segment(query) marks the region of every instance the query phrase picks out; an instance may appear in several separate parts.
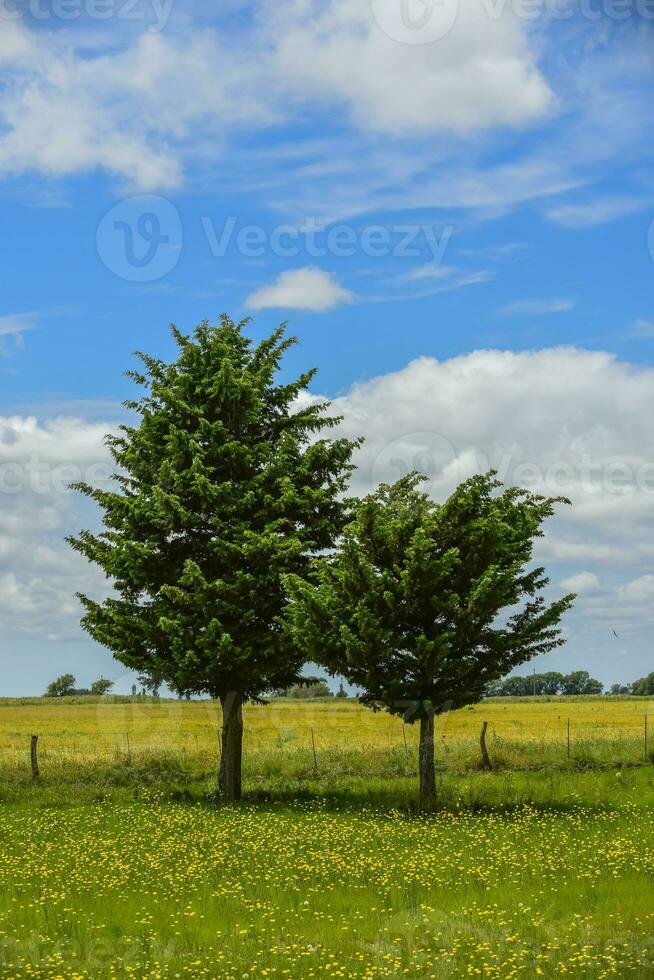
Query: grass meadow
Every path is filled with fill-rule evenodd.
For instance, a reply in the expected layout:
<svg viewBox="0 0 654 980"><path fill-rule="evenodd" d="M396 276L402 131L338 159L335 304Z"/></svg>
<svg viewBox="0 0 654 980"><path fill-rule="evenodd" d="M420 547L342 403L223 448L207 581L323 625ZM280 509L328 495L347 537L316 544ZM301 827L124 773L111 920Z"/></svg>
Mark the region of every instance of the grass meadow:
<svg viewBox="0 0 654 980"><path fill-rule="evenodd" d="M417 814L416 732L386 714L375 714L348 700L312 704L285 701L247 708L243 805L221 805L215 802L219 711L214 703L85 698L55 702L41 699L0 702L0 977L358 977L654 977L654 710L647 750L644 724L651 700L630 698L495 700L439 718L437 742L439 806L434 815ZM487 743L494 770L481 772L478 738L482 720L489 722ZM31 782L30 735L39 734L40 785Z"/></svg>

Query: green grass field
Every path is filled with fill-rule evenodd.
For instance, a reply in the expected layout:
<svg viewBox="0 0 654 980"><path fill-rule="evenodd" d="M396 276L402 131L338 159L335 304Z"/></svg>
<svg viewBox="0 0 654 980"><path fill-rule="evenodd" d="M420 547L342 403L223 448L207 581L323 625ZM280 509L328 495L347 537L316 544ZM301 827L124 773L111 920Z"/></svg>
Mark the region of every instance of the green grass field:
<svg viewBox="0 0 654 980"><path fill-rule="evenodd" d="M651 703L634 699L491 702L442 718L439 736L439 809L429 817L416 814L415 737L396 720L347 703L299 705L286 702L247 711L245 802L237 806L218 806L212 797L218 756L215 705L182 702L134 703L130 699L98 702L0 702L0 977L561 977L654 977L654 769L645 756L644 717ZM492 773L479 771L478 733L481 720L489 720ZM31 784L28 734L40 734L42 786ZM573 735L568 757L567 718Z"/></svg>

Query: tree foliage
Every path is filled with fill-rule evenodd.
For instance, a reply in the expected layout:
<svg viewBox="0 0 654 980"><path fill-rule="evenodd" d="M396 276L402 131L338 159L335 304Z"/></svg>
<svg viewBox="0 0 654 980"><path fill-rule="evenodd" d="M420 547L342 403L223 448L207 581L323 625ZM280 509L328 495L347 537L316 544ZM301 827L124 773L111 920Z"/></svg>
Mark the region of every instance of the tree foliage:
<svg viewBox="0 0 654 980"><path fill-rule="evenodd" d="M328 406L305 396L313 370L283 384L276 379L283 356L295 340L285 337L284 325L255 347L243 329L224 315L216 328L205 322L189 337L172 327L178 357L170 363L139 353L144 369L127 373L146 393L128 404L139 419L107 440L117 468L115 491L79 484L79 489L101 506L105 528L99 535L86 530L70 541L73 547L105 570L117 593L103 602L82 595L84 628L126 665L150 676L160 675L176 692L209 694L223 703L222 789L230 798L240 794L241 704L269 690L297 682L303 658L282 628L280 617L287 602L281 578L286 573L305 574L310 558L331 547L346 518L343 497L351 469L352 442L322 436L337 420L327 414Z"/></svg>
<svg viewBox="0 0 654 980"><path fill-rule="evenodd" d="M67 673L59 677L49 684L46 690L45 697L58 697L69 696L74 693L75 689L76 680L74 675Z"/></svg>
<svg viewBox="0 0 654 980"><path fill-rule="evenodd" d="M647 696L654 695L654 671L646 676L637 680L629 687L632 694L642 696Z"/></svg>
<svg viewBox="0 0 654 980"><path fill-rule="evenodd" d="M586 671L576 671L566 675L555 671L527 675L515 675L493 682L487 686L485 694L489 697L501 697L512 696L523 697L537 695L555 696L564 694L569 695L592 695L601 694L603 690L602 682L594 678Z"/></svg>
<svg viewBox="0 0 654 980"><path fill-rule="evenodd" d="M559 499L543 498L514 487L503 491L493 472L465 481L442 506L434 502L419 489L421 477L412 474L368 496L358 504L335 552L313 569L314 581L291 576L286 579L293 601L286 613L297 647L363 690L363 702L402 715L407 722L421 721L421 795L425 803L433 796L433 714L480 700L489 682L562 643L559 620L574 598L571 594L547 604L542 593L548 581L541 567L531 567L533 544Z"/></svg>
<svg viewBox="0 0 654 980"><path fill-rule="evenodd" d="M114 685L112 681L104 678L100 678L91 684L90 693L99 696L104 696L110 692Z"/></svg>

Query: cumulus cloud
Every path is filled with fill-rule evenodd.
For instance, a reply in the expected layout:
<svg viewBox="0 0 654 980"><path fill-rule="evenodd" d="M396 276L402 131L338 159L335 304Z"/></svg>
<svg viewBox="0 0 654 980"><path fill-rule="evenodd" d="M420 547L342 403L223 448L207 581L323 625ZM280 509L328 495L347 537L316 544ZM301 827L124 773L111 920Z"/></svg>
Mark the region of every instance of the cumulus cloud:
<svg viewBox="0 0 654 980"><path fill-rule="evenodd" d="M428 474L427 489L440 500L462 479L493 467L505 483L520 485L551 495L567 495L574 506L562 508L540 550L544 558L579 565L590 559L598 563L635 564L654 561L654 536L650 533L654 511L654 434L650 422L654 405L654 370L620 362L612 354L567 348L527 352L482 350L443 361L422 357L400 370L354 386L348 393L336 399L334 407L344 418L343 429L349 436L364 435L367 440L357 456L356 491L365 492L378 483L391 481L415 468Z"/></svg>
<svg viewBox="0 0 654 980"><path fill-rule="evenodd" d="M594 573L585 571L563 579L560 584L562 589L567 592L573 592L580 596L598 591L600 587L600 582L599 577Z"/></svg>
<svg viewBox="0 0 654 980"><path fill-rule="evenodd" d="M618 591L619 597L629 602L634 602L639 603L644 602L651 603L654 598L654 575L650 574L645 574L621 586Z"/></svg>
<svg viewBox="0 0 654 980"><path fill-rule="evenodd" d="M261 0L249 10L243 31L200 28L187 21L178 31L169 23L165 34L146 31L135 39L122 36L107 25L103 41L90 44L84 32L29 29L22 20L3 20L0 53L4 82L0 95L0 166L5 174L33 171L55 177L101 169L142 190L173 188L181 183L188 158L221 150L234 131L298 118L306 107L342 110L357 129L399 134L443 129L467 132L496 125L523 125L547 113L552 94L538 67L523 24L509 12L490 22L480 0L463 0L451 30L435 45L408 45L389 35L372 13L369 0L293 0L283 5Z"/></svg>
<svg viewBox="0 0 654 980"><path fill-rule="evenodd" d="M295 89L323 102L331 98L345 105L357 126L395 133L445 128L463 132L498 124L521 125L542 117L550 108L553 94L538 67L523 24L506 6L500 17L490 18L481 0L447 0L430 11L432 16L452 26L430 43L412 43L429 40L431 24L413 32L401 24L396 0L332 0L327 2L295 0L277 6L273 26L276 64L294 84Z"/></svg>
<svg viewBox="0 0 654 980"><path fill-rule="evenodd" d="M107 479L110 459L102 438L109 428L107 424L85 422L78 418L58 418L43 424L33 417L0 417L0 629L3 635L14 633L41 636L56 634L69 636L78 634L79 605L73 594L90 586L102 594L107 590L104 576L73 552L63 541L64 536L97 519L92 508L68 487L70 482L82 478L101 483Z"/></svg>
<svg viewBox="0 0 654 980"><path fill-rule="evenodd" d="M211 31L196 31L181 39L147 32L132 43L114 46L112 38L106 49L88 51L67 32L29 31L21 21L4 21L0 41L0 64L6 81L0 93L0 164L5 174L35 171L55 177L101 169L141 189L176 187L182 181L183 147L192 134L198 141L206 132L224 132L231 124L269 120L272 114L247 81L247 71L240 58Z"/></svg>
<svg viewBox="0 0 654 980"><path fill-rule="evenodd" d="M332 275L315 267L310 266L293 270L287 270L280 274L274 282L254 290L246 299L246 305L253 310L272 308L298 309L319 312L324 312L338 305L352 302L355 298L354 294L340 285Z"/></svg>
<svg viewBox="0 0 654 980"><path fill-rule="evenodd" d="M623 363L610 354L574 349L548 349L534 352L480 351L442 361L423 357L398 370L355 385L333 401L334 413L344 416L339 431L351 437L365 436L365 444L357 451L352 491L362 494L415 468L426 474L425 489L440 501L466 476L495 467L504 483L571 498L572 507L560 506L537 547L537 557L549 567L555 593L571 590L581 595L569 622L571 642L578 646L563 659L596 670L589 651L604 650L607 658L614 657L612 627L624 643L646 641L654 616L654 431L650 423L654 406L654 369ZM73 594L80 589L101 596L108 587L103 576L64 545L63 536L98 521L95 508L66 489L69 481L83 475L93 482L106 480L108 457L101 438L111 425L68 416L45 422L20 416L0 419L0 630L5 634L79 636L78 610ZM634 652L633 666L625 667L625 679L643 672ZM614 669L607 659L606 678L612 679Z"/></svg>

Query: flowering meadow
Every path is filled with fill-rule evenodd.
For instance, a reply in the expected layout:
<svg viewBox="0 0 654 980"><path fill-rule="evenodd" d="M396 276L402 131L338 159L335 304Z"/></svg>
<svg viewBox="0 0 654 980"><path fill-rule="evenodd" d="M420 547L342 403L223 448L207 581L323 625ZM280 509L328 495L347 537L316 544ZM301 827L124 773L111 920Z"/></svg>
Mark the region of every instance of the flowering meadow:
<svg viewBox="0 0 654 980"><path fill-rule="evenodd" d="M149 721L126 704L61 704L39 718L36 704L0 706L0 734L14 735L21 754L0 753L0 978L146 978L171 977L280 978L646 977L654 977L654 772L634 742L613 740L634 755L622 764L576 745L568 761L565 740L553 740L560 762L513 768L504 762L488 773L475 768L477 723L481 715L524 722L531 707L541 729L545 713L554 728L561 715L607 712L603 718L641 716L643 702L594 702L516 703L487 704L449 718L451 743L470 755L439 769L437 812L416 814L412 732L405 747L398 721L348 705L274 708L276 768L256 768L256 742L251 742L243 805L219 805L213 797L215 757L210 753L200 767L207 707L186 704L147 706ZM317 746L318 773L310 756L303 773L290 742L309 718L324 738L330 724L315 721L333 711L333 734L346 718L366 725L361 758L375 771L330 774L339 757L334 745ZM178 752L198 738L188 769L164 766L160 749L139 757L139 735L164 739L164 717L180 717ZM29 782L22 735L40 722L43 744L41 785ZM116 740L131 718L131 760L123 743L98 764L88 749L100 727ZM50 729L78 736L78 759L47 754ZM400 738L395 771L382 772L390 737ZM265 708L252 709L248 721L267 718ZM501 755L498 741L490 740L490 754Z"/></svg>
<svg viewBox="0 0 654 980"><path fill-rule="evenodd" d="M319 802L217 808L153 800L146 803L41 809L9 806L0 813L0 974L4 977L415 977L652 976L654 969L654 814L632 804L590 809L578 804L559 814L524 805L510 814L450 812L424 817L366 807L332 812Z"/></svg>

